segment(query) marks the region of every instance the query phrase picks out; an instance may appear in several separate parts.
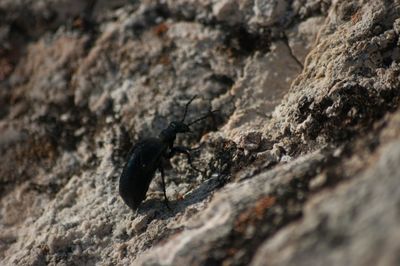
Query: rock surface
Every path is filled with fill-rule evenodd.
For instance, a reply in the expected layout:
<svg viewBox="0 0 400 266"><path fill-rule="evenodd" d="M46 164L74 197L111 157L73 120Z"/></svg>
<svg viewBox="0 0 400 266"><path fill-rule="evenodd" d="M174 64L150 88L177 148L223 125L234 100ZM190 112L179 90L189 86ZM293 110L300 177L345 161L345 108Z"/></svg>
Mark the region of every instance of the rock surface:
<svg viewBox="0 0 400 266"><path fill-rule="evenodd" d="M400 152L400 1L368 0L321 0L149 1L66 1L62 0L18 1L4 0L0 5L0 265L348 265L398 265L400 258L400 178L399 174ZM193 125L193 133L178 137L177 143L193 147L201 144L201 148L193 152L194 163L205 172L199 173L189 168L183 157L173 158L167 172L167 194L173 210L165 208L159 173L155 176L145 200L136 212L131 212L118 195L119 176L132 144L144 137L155 136L172 120L181 118L184 105L194 95L199 95L189 108L188 122L211 109L220 110L214 117Z"/></svg>

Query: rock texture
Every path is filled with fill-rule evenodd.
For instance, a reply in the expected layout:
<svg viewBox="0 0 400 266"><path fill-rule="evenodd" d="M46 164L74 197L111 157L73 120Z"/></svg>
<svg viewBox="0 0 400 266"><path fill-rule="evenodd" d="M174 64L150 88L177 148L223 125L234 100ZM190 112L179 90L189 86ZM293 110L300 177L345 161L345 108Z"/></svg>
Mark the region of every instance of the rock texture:
<svg viewBox="0 0 400 266"><path fill-rule="evenodd" d="M62 0L18 1L4 0L0 5L0 265L398 265L400 258L400 178L399 174L400 152L400 1L370 0L321 0L149 1L66 1ZM172 120L181 118L185 103L194 95L199 95L189 108L188 122L211 109L219 109L216 115L193 126L193 133L178 137L177 143L193 147L200 145L200 149L193 151L194 164L204 172L193 171L182 157L173 158L167 172L167 193L173 210L165 208L159 174L154 177L145 201L136 212L131 212L118 195L118 180L131 145L143 137L156 136Z"/></svg>

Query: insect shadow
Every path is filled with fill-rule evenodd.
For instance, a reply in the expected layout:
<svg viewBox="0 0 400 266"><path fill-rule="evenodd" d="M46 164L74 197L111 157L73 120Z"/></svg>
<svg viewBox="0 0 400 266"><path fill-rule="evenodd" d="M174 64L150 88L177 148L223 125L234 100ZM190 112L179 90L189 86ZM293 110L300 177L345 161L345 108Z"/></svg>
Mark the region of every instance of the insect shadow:
<svg viewBox="0 0 400 266"><path fill-rule="evenodd" d="M169 202L171 208L169 212L163 212L164 204L158 199L150 199L145 201L136 211L139 215L144 215L148 213L152 210L156 212L155 213L151 220L155 219L159 219L164 220L173 217L178 213L182 212L190 206L202 201L208 197L212 191L221 186L221 180L220 176L216 176L209 179L202 183L196 188L187 194L184 199L180 200L172 200Z"/></svg>

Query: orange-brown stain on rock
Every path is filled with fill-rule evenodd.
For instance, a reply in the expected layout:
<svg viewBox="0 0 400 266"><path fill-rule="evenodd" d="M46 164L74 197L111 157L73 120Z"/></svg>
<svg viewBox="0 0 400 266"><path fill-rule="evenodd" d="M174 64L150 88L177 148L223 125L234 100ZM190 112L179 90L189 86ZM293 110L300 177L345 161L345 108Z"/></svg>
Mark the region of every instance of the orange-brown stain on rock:
<svg viewBox="0 0 400 266"><path fill-rule="evenodd" d="M159 64L165 65L169 65L171 64L171 60L169 56L167 55L162 55L159 59Z"/></svg>
<svg viewBox="0 0 400 266"><path fill-rule="evenodd" d="M262 198L256 202L255 211L256 217L261 220L266 211L268 209L274 205L276 201L276 198L272 196L269 196Z"/></svg>
<svg viewBox="0 0 400 266"><path fill-rule="evenodd" d="M351 17L351 21L353 25L357 23L361 20L362 16L360 10L358 10L358 11L354 13Z"/></svg>
<svg viewBox="0 0 400 266"><path fill-rule="evenodd" d="M256 202L255 206L240 214L238 218L235 223L234 230L240 233L242 233L246 230L247 226L255 223L263 218L268 209L274 205L276 201L276 198L272 196L267 196L265 197L260 199Z"/></svg>
<svg viewBox="0 0 400 266"><path fill-rule="evenodd" d="M153 28L153 30L154 34L160 37L164 35L168 30L169 28L167 24L165 23L161 23L159 24Z"/></svg>

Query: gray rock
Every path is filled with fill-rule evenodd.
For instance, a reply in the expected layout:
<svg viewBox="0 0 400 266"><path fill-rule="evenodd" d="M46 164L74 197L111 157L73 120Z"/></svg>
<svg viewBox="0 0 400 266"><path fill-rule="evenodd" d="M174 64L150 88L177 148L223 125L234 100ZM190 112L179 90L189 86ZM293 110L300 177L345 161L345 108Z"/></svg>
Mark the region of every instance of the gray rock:
<svg viewBox="0 0 400 266"><path fill-rule="evenodd" d="M388 143L379 150L378 160L372 162L369 168L349 182L338 186L334 190L320 194L306 204L302 221L286 228L264 243L257 252L251 265L308 265L312 264L327 265L397 265L399 258L398 252L400 248L398 226L399 226L398 211L400 197L398 165L400 161L400 144L398 140Z"/></svg>
<svg viewBox="0 0 400 266"><path fill-rule="evenodd" d="M399 258L398 211L399 197L397 165L400 158L399 27L400 10L398 1L371 0L331 1L310 0L276 1L269 0L201 1L184 0L172 1L6 1L0 3L0 95L0 265L233 265L397 265ZM173 210L165 208L159 173L155 175L144 202L136 212L132 212L117 194L119 177L132 144L145 137L156 136L172 120L181 119L184 106L193 95L199 95L189 108L187 122L218 108L215 115L192 126L193 133L177 137L176 144L201 148L193 151L193 163L204 172L199 173L191 169L183 156L174 157L166 171L167 193Z"/></svg>

